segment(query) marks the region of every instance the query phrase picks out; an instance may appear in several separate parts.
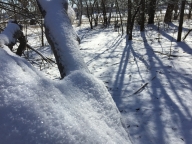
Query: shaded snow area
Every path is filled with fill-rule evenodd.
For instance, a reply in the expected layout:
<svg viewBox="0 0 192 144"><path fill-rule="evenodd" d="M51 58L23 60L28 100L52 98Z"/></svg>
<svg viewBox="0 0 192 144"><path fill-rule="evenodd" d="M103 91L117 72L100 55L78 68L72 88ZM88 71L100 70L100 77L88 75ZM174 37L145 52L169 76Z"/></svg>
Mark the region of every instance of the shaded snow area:
<svg viewBox="0 0 192 144"><path fill-rule="evenodd" d="M81 44L81 51L90 70L94 75L103 81L111 94L118 107L125 122L126 130L130 135L131 139L134 144L192 144L192 61L192 33L188 36L185 42L176 43L177 31L177 26L173 24L166 28L161 24L159 33L156 26L146 26L145 32L140 32L138 27L134 27L133 37L133 41L126 41L126 36L120 35L111 28L102 29L98 28L91 30L87 27L83 27L77 28L79 34L82 39ZM185 35L190 27L190 22L184 23L183 36ZM170 50L172 55L169 59Z"/></svg>
<svg viewBox="0 0 192 144"><path fill-rule="evenodd" d="M0 144L72 144L83 143L81 144L99 143L97 144L106 143L129 143L128 136L123 127L120 118L120 114L112 98L102 82L90 74L84 72L78 71L73 72L62 80L57 82L49 80L34 68L24 59L17 56L8 50L8 48L0 49Z"/></svg>

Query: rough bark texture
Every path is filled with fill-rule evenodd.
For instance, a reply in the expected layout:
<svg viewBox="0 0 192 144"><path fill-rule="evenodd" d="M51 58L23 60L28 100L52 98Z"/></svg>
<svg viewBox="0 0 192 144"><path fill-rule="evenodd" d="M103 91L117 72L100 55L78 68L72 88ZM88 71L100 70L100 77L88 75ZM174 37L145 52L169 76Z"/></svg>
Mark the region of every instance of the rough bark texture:
<svg viewBox="0 0 192 144"><path fill-rule="evenodd" d="M55 1L40 0L36 0L38 4L40 10L44 18L45 34L49 43L50 44L55 56L60 73L61 77L62 78L63 78L71 72L77 70L83 70L89 72L87 67L83 60L83 59L80 55L78 43L76 39L76 32L74 31L69 18L67 14L68 4L65 0ZM52 8L52 7L57 7L53 9Z"/></svg>

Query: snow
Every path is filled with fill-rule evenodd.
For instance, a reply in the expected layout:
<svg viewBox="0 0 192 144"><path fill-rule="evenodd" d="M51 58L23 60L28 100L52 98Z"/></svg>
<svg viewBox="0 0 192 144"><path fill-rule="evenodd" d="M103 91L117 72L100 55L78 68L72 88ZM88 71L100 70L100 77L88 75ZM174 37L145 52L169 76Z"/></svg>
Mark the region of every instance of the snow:
<svg viewBox="0 0 192 144"><path fill-rule="evenodd" d="M16 39L13 38L13 34L14 35L16 31L20 30L19 26L13 23L9 22L7 25L7 26L4 30L0 35L0 46L7 45L11 43L16 43Z"/></svg>
<svg viewBox="0 0 192 144"><path fill-rule="evenodd" d="M113 27L103 29L101 28L95 28L91 30L85 26L78 27L77 30L82 39L80 47L84 58L90 70L95 76L103 81L111 94L120 112L125 123L126 130L130 135L132 143L137 144L184 144L184 143L188 144L192 143L192 89L192 71L191 60L192 48L191 33L187 38L185 42L178 43L176 40L177 36L177 23L173 23L167 28L162 24L158 33L157 27L152 25L147 25L144 32L140 32L138 27L134 28L132 41L126 41L126 36L113 31ZM191 21L185 21L183 31L183 37L191 26ZM169 59L170 47L172 56ZM145 85L146 85L143 89L139 89ZM158 37L160 38L158 43Z"/></svg>
<svg viewBox="0 0 192 144"><path fill-rule="evenodd" d="M21 58L12 53L4 44L11 43L9 32L10 30L12 34L16 28L13 26L9 26L13 28L5 31L5 33L1 34L0 38L3 42L0 51L0 144L10 144L14 143L19 144L46 144L77 144L86 144L95 143L99 144L104 143L116 143L129 144L131 143L123 125L120 114L110 94L106 88L103 82L92 75L87 68L80 53L78 44L75 39L76 33L73 29L67 14L63 15L60 4L49 0L43 8L53 8L53 10L48 11L45 18L45 22L46 28L49 28L50 36L53 41L57 43L57 48L68 75L63 79L59 81L54 81L47 78L40 72L29 64L26 59ZM57 19L52 23L48 23L53 16Z"/></svg>
<svg viewBox="0 0 192 144"><path fill-rule="evenodd" d="M90 143L129 143L127 134L122 126L120 118L120 113L103 83L92 75L81 71L75 71L60 81L55 82L46 78L34 68L24 59L18 57L10 52L8 48L0 49L0 96L0 144L17 143L21 144L32 143L62 144L65 143L83 143L81 144Z"/></svg>
<svg viewBox="0 0 192 144"><path fill-rule="evenodd" d="M84 25L76 28L78 34L81 38L80 50L91 74L87 72L74 68L62 81L48 79L25 60L16 56L7 50L0 49L0 131L0 143L70 143L123 143L146 144L192 144L192 78L192 56L191 58L192 50L191 32L184 42L176 42L177 32L177 21L167 27L161 23L159 32L156 25L146 25L145 32L140 32L138 27L134 27L133 36L133 41L127 41L125 36L113 31L113 27L103 28L97 27L90 31L89 25ZM49 67L42 70L46 76L54 79L59 77L59 73L56 67ZM183 28L183 37L191 28L191 21L185 21ZM38 48L43 54L53 56L53 54L48 47ZM76 40L69 46L77 46ZM104 88L103 81L109 92ZM70 35L75 37L75 31ZM62 30L71 29L70 26ZM170 50L172 55L169 58ZM29 38L29 43L33 40Z"/></svg>

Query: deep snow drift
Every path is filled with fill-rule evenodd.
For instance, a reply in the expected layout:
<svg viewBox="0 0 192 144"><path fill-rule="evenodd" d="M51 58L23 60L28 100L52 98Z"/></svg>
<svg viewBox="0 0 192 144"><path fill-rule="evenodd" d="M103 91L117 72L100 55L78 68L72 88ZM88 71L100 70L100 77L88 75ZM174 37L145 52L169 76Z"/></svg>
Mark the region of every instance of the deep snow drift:
<svg viewBox="0 0 192 144"><path fill-rule="evenodd" d="M0 144L11 144L15 143L22 144L47 143L45 144L81 143L83 144L88 143L130 143L127 134L122 126L118 110L110 95L102 82L91 75L80 71L75 71L59 82L54 82L47 79L37 71L25 60L16 56L5 47L4 49L0 48Z"/></svg>
<svg viewBox="0 0 192 144"><path fill-rule="evenodd" d="M4 44L7 45L10 41L5 40L5 36L10 40L12 35L0 35L0 39L2 42L0 48L0 144L70 144L111 143L129 144L130 142L127 134L122 125L120 114L111 96L103 83L92 75L90 73L80 53L78 44L75 39L76 33L73 29L69 18L63 8L63 4L67 1L53 1L41 0L40 3L44 6L43 9L47 11L45 18L45 25L47 34L54 43L58 53L58 57L64 66L67 75L63 80L55 82L46 78L34 68L24 59L20 58L11 52ZM51 20L55 18L54 22Z"/></svg>

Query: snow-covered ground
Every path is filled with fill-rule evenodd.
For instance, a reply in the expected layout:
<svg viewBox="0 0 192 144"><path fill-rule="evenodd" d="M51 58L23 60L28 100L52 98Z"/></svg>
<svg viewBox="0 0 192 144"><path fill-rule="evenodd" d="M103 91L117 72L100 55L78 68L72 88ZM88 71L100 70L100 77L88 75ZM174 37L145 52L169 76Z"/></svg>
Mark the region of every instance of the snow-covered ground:
<svg viewBox="0 0 192 144"><path fill-rule="evenodd" d="M118 34L118 32L114 32L113 27L105 28L105 29L97 27L92 30L89 29L89 25L84 25L80 27L75 27L81 39L80 49L83 55L85 61L88 66L91 73L104 82L107 88L121 113L125 128L133 144L192 144L192 64L192 34L190 34L184 42L176 43L177 32L177 28L176 24L171 24L169 27L161 25L159 33L155 25L146 26L146 31L141 33L137 27L134 28L133 37L133 41L127 41L125 35ZM41 68L45 75L57 82L59 81L59 73L55 65L47 64L42 63ZM53 54L48 46L37 49L46 56L53 59ZM185 35L188 29L191 28L191 21L185 22L183 35ZM32 51L30 61L32 62L39 58L33 51ZM29 37L29 44L34 39ZM48 86L55 90L55 85ZM33 64L37 69L40 65ZM72 101L76 102L76 97ZM60 96L57 100L61 100ZM73 112L79 108L77 107ZM52 123L48 121L47 124ZM47 118L51 116L46 116Z"/></svg>
<svg viewBox="0 0 192 144"><path fill-rule="evenodd" d="M77 28L78 32L82 39L80 47L85 60L91 72L97 77L103 81L111 94L123 117L126 127L126 131L130 134L132 142L135 144L188 144L192 144L192 62L192 34L190 34L184 42L176 43L177 31L177 25L171 24L168 29L161 25L161 30L159 33L156 26L146 26L146 31L141 33L136 27L134 32L133 41L126 41L126 36L123 36L113 31L113 28L105 28L107 29L96 28L93 30L83 27ZM190 28L190 22L185 22L183 35L187 33L187 28ZM170 52L171 50L171 56L169 57Z"/></svg>

